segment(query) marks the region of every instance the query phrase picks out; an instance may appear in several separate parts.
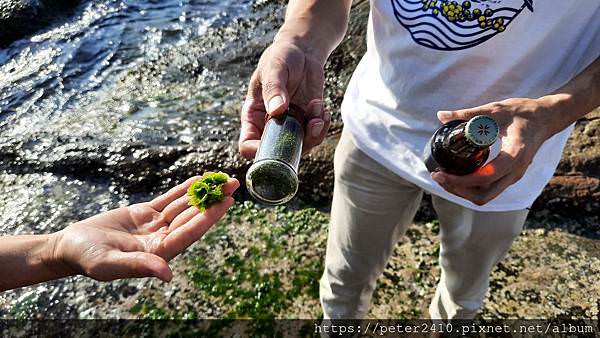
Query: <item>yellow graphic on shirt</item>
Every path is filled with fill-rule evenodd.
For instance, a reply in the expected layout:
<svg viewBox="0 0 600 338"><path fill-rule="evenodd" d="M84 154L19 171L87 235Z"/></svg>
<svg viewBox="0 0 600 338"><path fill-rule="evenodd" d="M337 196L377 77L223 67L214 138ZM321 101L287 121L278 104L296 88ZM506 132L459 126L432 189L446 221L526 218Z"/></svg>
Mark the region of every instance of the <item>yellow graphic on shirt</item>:
<svg viewBox="0 0 600 338"><path fill-rule="evenodd" d="M505 31L510 23L526 8L533 13L533 0L467 0L463 1L437 0L391 0L395 15L400 24L409 31L414 41L423 46L440 50L457 50L469 48L480 44L496 35Z"/></svg>

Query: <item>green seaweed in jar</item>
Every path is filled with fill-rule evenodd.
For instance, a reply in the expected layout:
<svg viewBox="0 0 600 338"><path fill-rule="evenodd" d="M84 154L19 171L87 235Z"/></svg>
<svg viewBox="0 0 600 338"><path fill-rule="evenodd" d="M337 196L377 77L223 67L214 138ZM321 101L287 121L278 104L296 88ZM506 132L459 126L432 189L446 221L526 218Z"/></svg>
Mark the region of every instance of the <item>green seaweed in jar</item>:
<svg viewBox="0 0 600 338"><path fill-rule="evenodd" d="M248 171L246 177L246 183L248 190L253 197L262 203L274 205L286 203L294 197L298 189L298 170L302 149L304 133L301 122L303 114L298 107L291 105L286 113L280 116L271 118L266 123L258 150L253 164Z"/></svg>
<svg viewBox="0 0 600 338"><path fill-rule="evenodd" d="M283 162L275 160L264 160L256 163L248 172L246 180L248 188L253 197L264 203L271 204L281 204L287 202L296 194L298 187L298 182L297 175L290 166Z"/></svg>

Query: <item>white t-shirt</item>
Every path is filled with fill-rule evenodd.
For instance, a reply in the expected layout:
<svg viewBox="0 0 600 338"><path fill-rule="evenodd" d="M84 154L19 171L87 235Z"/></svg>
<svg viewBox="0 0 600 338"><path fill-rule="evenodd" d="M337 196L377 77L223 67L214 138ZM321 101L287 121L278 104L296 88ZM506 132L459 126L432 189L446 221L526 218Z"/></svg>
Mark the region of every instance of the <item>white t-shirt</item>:
<svg viewBox="0 0 600 338"><path fill-rule="evenodd" d="M530 207L552 176L560 160L562 151L573 126L550 138L542 145L522 179L509 187L496 198L483 206L477 206L469 201L447 192L430 178L422 159L423 151L429 138L441 125L436 116L437 111L470 108L507 98L520 97L536 98L550 93L567 83L600 56L600 0L485 0L458 2L423 0L372 0L367 37L367 51L352 77L342 105L342 117L358 148L383 165L426 191L469 208L484 211L518 210Z"/></svg>

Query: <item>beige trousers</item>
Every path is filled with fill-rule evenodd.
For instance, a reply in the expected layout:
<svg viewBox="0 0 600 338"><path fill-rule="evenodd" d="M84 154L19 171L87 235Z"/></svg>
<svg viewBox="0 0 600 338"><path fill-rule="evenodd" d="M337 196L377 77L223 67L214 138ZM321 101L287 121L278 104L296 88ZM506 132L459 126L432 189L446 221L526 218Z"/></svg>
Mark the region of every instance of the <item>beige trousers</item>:
<svg viewBox="0 0 600 338"><path fill-rule="evenodd" d="M365 318L377 280L382 273L395 245L411 223L422 198L422 190L387 169L356 148L349 132L344 131L335 153L335 184L324 272L320 282L320 297L325 319ZM489 285L489 276L494 266L504 258L514 239L520 233L528 212L524 210L504 212L478 212L433 196L433 205L440 222L440 256L441 278L429 309L431 319L471 319L481 305Z"/></svg>

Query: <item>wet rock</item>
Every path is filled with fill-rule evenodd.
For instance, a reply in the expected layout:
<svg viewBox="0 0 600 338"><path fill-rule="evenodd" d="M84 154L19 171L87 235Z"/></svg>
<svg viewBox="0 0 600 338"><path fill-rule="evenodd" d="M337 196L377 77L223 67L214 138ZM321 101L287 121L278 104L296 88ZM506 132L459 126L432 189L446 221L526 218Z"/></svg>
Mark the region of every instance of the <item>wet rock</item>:
<svg viewBox="0 0 600 338"><path fill-rule="evenodd" d="M58 18L66 14L78 4L81 0L0 0L0 47L4 47L10 43L46 26Z"/></svg>
<svg viewBox="0 0 600 338"><path fill-rule="evenodd" d="M322 144L314 148L310 154L305 156L302 160L299 172L300 181L299 196L305 200L313 202L317 204L326 204L332 195L334 178L333 169L333 157L335 148L339 140L340 134L333 134L326 138Z"/></svg>
<svg viewBox="0 0 600 338"><path fill-rule="evenodd" d="M557 174L546 187L541 195L536 201L534 205L535 209L549 208L555 210L561 210L564 212L572 212L573 208L585 213L592 213L600 210L600 179L595 177L580 175L565 176Z"/></svg>
<svg viewBox="0 0 600 338"><path fill-rule="evenodd" d="M48 172L61 175L71 175L79 179L103 179L113 181L126 193L156 192L188 177L209 170L222 170L242 179L250 162L240 158L236 148L239 124L238 116L249 78L263 50L268 46L283 18L283 1L258 1L247 18L237 19L223 27L211 28L208 33L180 48L168 49L158 57L125 72L115 84L100 94L86 106L77 107L55 115L51 126L42 119L25 129L7 126L7 131L0 133L0 167L10 172ZM345 88L354 69L366 49L365 40L369 1L355 1L347 36L326 64L326 85L325 98L332 111L333 122L330 135L325 142L302 160L300 174L301 184L299 194L303 199L320 203L330 200L333 189L333 152L342 126L339 111ZM589 213L598 208L599 182L599 114L598 110L579 122L570 140L556 175L535 205L536 209L547 208L566 211L573 207ZM426 204L422 209L423 219L431 218Z"/></svg>
<svg viewBox="0 0 600 338"><path fill-rule="evenodd" d="M565 175L579 173L586 176L600 177L600 109L598 109L579 119L566 147L563 156L562 160L557 170L557 175Z"/></svg>
<svg viewBox="0 0 600 338"><path fill-rule="evenodd" d="M355 68L366 51L366 37L368 18L370 7L369 1L363 0L353 2L347 34L336 50L332 54L325 67L326 72L325 97L329 108L332 109L333 121L332 126L334 131L341 127L341 119L339 116L339 111L346 87Z"/></svg>
<svg viewBox="0 0 600 338"><path fill-rule="evenodd" d="M188 177L209 170L222 170L242 179L250 163L239 156L237 149L239 121L237 117L244 98L248 79L264 49L268 46L283 18L283 7L279 1L265 1L255 6L256 12L220 28L211 28L209 32L182 48L167 49L159 58L150 60L123 73L115 84L97 93L80 105L54 113L51 124L47 123L47 116L26 116L26 112L12 115L13 123L6 123L0 133L0 169L15 173L48 172L59 175L69 175L78 179L109 180L126 193L156 192ZM332 171L332 156L336 141L332 139L302 161L300 197L327 199L331 196L333 178ZM329 92L341 94L352 71L347 70L345 76L335 79L330 77ZM334 125L340 126L338 113L334 111ZM334 69L343 67L333 61Z"/></svg>
<svg viewBox="0 0 600 338"><path fill-rule="evenodd" d="M600 207L600 108L579 120L567 143L560 163L554 176L534 205L534 209L540 210L545 208L571 215L574 211L578 214L596 214Z"/></svg>

